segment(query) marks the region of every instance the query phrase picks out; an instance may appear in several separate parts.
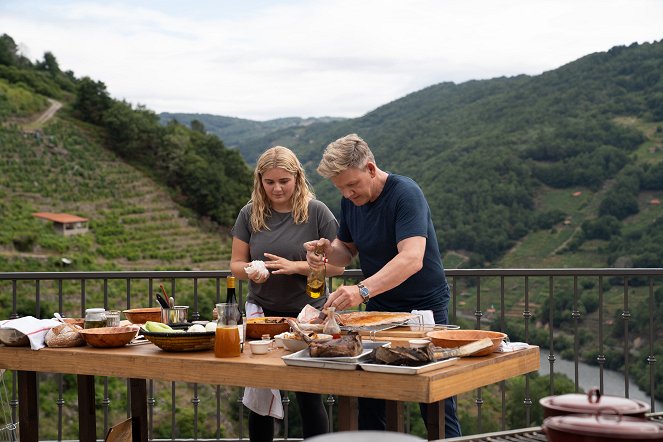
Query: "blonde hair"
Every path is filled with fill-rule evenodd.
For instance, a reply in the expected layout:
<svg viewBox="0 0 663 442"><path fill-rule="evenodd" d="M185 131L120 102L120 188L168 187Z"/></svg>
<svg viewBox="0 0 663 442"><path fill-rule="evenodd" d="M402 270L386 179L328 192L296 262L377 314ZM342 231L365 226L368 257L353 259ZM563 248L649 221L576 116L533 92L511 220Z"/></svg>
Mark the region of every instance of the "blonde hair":
<svg viewBox="0 0 663 442"><path fill-rule="evenodd" d="M266 150L258 159L254 172L254 182L251 200L253 204L250 222L252 231L269 230L265 221L272 215L269 199L262 185L262 175L268 170L275 168L280 168L292 174L295 180L295 188L292 198L292 214L295 224L308 222L308 204L315 196L309 183L306 178L304 169L295 154L288 148L281 146L276 146Z"/></svg>
<svg viewBox="0 0 663 442"><path fill-rule="evenodd" d="M336 176L342 172L350 168L363 169L368 162L375 162L374 156L368 145L362 138L355 134L349 134L329 144L326 148L317 170L320 175L328 179Z"/></svg>

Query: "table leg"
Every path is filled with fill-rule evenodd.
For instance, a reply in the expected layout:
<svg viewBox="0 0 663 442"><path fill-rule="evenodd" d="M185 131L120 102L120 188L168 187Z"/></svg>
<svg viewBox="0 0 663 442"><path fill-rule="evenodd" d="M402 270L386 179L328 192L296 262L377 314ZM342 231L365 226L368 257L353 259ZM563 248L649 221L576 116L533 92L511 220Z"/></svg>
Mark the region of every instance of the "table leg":
<svg viewBox="0 0 663 442"><path fill-rule="evenodd" d="M78 385L79 424L79 438L80 442L96 442L96 421L95 398L95 385L94 376L88 375L77 375Z"/></svg>
<svg viewBox="0 0 663 442"><path fill-rule="evenodd" d="M147 399L147 394L146 379L136 379L132 378L130 381L131 407L132 421L132 432L134 441L147 442L148 438Z"/></svg>
<svg viewBox="0 0 663 442"><path fill-rule="evenodd" d="M19 407L19 426L20 440L28 442L38 442L39 415L37 395L38 389L36 372L26 371L18 371Z"/></svg>
<svg viewBox="0 0 663 442"><path fill-rule="evenodd" d="M427 432L428 440L437 440L445 438L445 400L427 404Z"/></svg>
<svg viewBox="0 0 663 442"><path fill-rule="evenodd" d="M338 412L338 431L356 431L358 428L358 401L356 397L338 396L338 401L339 405Z"/></svg>
<svg viewBox="0 0 663 442"><path fill-rule="evenodd" d="M404 432L404 406L403 402L398 401L386 400L386 430L394 432Z"/></svg>

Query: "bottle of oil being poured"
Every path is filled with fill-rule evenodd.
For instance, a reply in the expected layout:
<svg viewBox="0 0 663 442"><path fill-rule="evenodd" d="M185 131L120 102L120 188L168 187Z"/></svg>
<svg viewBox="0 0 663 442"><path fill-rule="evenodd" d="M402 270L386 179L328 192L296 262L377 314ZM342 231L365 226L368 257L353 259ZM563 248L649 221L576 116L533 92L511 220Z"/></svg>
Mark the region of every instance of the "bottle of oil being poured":
<svg viewBox="0 0 663 442"><path fill-rule="evenodd" d="M307 284L306 291L309 296L314 299L318 298L324 294L325 292L326 265L324 263L321 267L317 269L310 268L309 273L307 277ZM324 255L324 248L319 246L315 249L314 253L317 255Z"/></svg>

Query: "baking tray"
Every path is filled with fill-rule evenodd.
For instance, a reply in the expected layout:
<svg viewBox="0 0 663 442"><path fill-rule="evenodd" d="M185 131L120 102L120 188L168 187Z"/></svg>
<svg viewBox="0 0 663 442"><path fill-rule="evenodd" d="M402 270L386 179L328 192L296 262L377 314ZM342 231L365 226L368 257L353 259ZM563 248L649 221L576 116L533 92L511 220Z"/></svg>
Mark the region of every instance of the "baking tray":
<svg viewBox="0 0 663 442"><path fill-rule="evenodd" d="M442 368L453 365L460 359L458 357L454 357L435 362L430 363L423 365L414 367L379 364L361 361L358 365L361 369L371 372L376 372L394 374L406 374L411 375L424 373Z"/></svg>
<svg viewBox="0 0 663 442"><path fill-rule="evenodd" d="M380 342L368 342L363 344L363 350L359 355L352 357L339 357L331 358L311 357L308 348L299 351L289 355L282 356L282 360L288 365L321 368L326 368L346 370L354 370L361 361L366 359L373 349L381 346L388 345L388 343Z"/></svg>

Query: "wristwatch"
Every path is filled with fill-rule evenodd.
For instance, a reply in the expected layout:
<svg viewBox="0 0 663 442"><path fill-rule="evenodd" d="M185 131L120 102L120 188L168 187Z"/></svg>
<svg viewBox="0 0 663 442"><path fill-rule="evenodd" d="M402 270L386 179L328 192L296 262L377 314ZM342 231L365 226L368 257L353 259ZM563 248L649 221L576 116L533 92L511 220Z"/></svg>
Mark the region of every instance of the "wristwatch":
<svg viewBox="0 0 663 442"><path fill-rule="evenodd" d="M362 283L360 283L357 285L359 289L359 293L363 300L363 304L367 304L370 298L369 291Z"/></svg>

